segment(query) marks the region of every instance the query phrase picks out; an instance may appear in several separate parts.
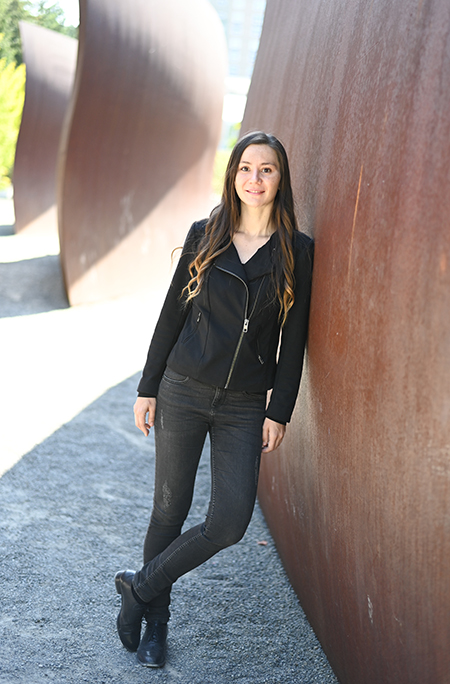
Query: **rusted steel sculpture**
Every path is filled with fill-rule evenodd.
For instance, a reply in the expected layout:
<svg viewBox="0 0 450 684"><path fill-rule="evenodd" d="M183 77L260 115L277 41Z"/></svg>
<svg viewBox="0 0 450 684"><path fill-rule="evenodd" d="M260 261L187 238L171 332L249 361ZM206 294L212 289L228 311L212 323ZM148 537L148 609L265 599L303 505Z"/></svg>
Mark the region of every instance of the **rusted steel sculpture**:
<svg viewBox="0 0 450 684"><path fill-rule="evenodd" d="M279 134L289 150L302 223L317 239L307 362L293 423L280 454L263 460L260 500L293 584L341 682L351 684L442 684L450 682L450 52L450 5L447 0L268 0L263 32L242 131L260 128Z"/></svg>
<svg viewBox="0 0 450 684"><path fill-rule="evenodd" d="M23 113L16 150L14 170L14 200L16 223L15 228L16 232L31 228L41 231L53 231L57 234L56 189L56 170L59 144L63 122L72 89L75 72L78 41L54 31L21 21L20 28L24 58L26 65L26 89Z"/></svg>
<svg viewBox="0 0 450 684"><path fill-rule="evenodd" d="M62 265L69 299L74 304L125 294L147 287L165 287L170 270L170 254L174 247L181 245L190 223L211 208L211 178L215 151L220 137L224 79L226 68L226 44L219 18L207 0L197 0L187 3L182 0L87 0L80 1L80 46L71 115L62 142L59 193L59 221Z"/></svg>

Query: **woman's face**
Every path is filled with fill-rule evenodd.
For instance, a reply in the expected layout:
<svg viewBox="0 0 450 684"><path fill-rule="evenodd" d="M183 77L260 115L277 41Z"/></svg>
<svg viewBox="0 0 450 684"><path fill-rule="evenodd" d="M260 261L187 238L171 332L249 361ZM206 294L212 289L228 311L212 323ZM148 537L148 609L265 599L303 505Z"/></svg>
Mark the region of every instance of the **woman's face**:
<svg viewBox="0 0 450 684"><path fill-rule="evenodd" d="M272 148L267 145L252 144L245 149L241 157L235 179L235 188L238 196L243 204L250 208L256 209L271 206L277 193L280 182L281 176L277 154Z"/></svg>

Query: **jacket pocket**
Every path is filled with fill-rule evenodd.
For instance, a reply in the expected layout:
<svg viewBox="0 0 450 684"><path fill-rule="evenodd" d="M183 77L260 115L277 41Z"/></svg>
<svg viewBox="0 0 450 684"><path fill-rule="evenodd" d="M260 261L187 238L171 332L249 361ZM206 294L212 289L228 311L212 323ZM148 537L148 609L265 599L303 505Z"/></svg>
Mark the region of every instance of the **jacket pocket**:
<svg viewBox="0 0 450 684"><path fill-rule="evenodd" d="M181 341L183 344L190 340L194 336L198 329L202 317L202 313L200 310L195 316L193 315L182 336Z"/></svg>
<svg viewBox="0 0 450 684"><path fill-rule="evenodd" d="M261 365L264 365L265 361L261 352L259 338L259 334L256 341L256 351L258 360Z"/></svg>
<svg viewBox="0 0 450 684"><path fill-rule="evenodd" d="M183 383L189 380L189 376L184 375L177 372L168 367L166 367L165 371L163 376L166 381L170 383L177 384Z"/></svg>

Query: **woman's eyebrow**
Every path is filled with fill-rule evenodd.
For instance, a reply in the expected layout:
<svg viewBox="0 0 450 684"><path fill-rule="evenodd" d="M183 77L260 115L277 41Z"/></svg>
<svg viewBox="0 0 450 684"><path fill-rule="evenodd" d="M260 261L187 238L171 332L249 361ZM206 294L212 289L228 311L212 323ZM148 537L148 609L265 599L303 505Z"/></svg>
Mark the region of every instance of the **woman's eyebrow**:
<svg viewBox="0 0 450 684"><path fill-rule="evenodd" d="M276 166L276 164L271 162L262 162L261 165L264 166L270 165L272 166ZM252 163L244 160L242 160L241 159L240 164L250 164Z"/></svg>

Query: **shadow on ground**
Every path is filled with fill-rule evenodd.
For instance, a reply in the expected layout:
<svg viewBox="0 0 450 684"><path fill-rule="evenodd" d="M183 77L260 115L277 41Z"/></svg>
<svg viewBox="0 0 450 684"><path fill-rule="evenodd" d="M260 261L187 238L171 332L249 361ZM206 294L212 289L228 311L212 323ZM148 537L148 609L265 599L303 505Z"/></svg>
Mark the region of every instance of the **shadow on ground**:
<svg viewBox="0 0 450 684"><path fill-rule="evenodd" d="M142 684L149 681L188 684L303 684L333 684L337 682L288 582L259 508L256 512L244 540L180 579L174 587L167 666L161 671L144 670L120 644L114 627L120 599L115 595L113 578L116 570L138 567L152 499L154 449L152 437L146 439L134 428L131 411L138 377L134 376L110 390L28 454L0 479L0 602L0 680L1 684L32 683ZM209 496L209 467L206 451L201 461L195 497L189 522L196 523L204 516ZM257 541L268 541L267 547Z"/></svg>

